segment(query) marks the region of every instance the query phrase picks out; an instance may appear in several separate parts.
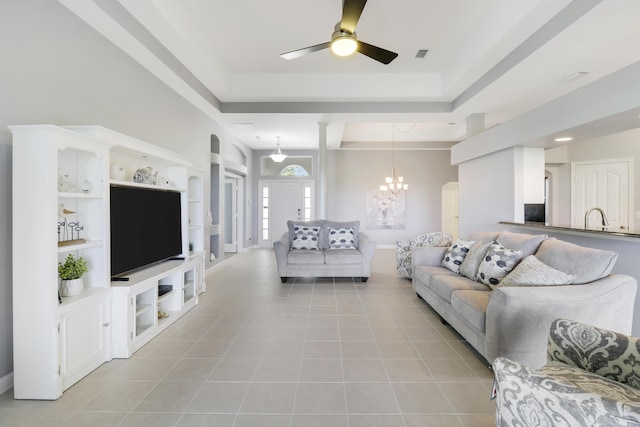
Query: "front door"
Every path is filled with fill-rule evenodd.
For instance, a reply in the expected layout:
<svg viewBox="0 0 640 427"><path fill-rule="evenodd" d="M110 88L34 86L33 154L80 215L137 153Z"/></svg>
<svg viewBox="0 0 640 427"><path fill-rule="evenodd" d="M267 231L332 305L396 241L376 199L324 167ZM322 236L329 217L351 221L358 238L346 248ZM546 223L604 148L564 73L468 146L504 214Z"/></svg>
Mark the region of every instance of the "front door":
<svg viewBox="0 0 640 427"><path fill-rule="evenodd" d="M609 160L594 162L572 162L572 227L585 228L585 213L592 208L597 207L604 211L609 221L608 231L628 231L630 220L629 213L632 208L629 197L630 191L629 179L632 160L628 159ZM601 216L599 212L592 212L587 225L587 229L602 230Z"/></svg>
<svg viewBox="0 0 640 427"><path fill-rule="evenodd" d="M271 247L274 241L280 240L281 235L288 231L287 220L304 221L312 219L312 212L313 200L312 195L313 181L307 180L266 180L260 182L262 211L261 218L261 247Z"/></svg>

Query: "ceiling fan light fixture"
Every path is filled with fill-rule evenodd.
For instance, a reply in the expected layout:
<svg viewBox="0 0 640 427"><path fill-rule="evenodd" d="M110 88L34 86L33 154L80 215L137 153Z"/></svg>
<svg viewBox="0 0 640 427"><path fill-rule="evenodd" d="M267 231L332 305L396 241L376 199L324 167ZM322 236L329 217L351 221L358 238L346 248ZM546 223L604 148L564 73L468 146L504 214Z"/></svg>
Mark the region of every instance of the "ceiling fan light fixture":
<svg viewBox="0 0 640 427"><path fill-rule="evenodd" d="M333 53L339 56L348 56L354 53L357 49L358 43L354 35L348 34L341 31L337 36L333 37L331 44L331 49Z"/></svg>

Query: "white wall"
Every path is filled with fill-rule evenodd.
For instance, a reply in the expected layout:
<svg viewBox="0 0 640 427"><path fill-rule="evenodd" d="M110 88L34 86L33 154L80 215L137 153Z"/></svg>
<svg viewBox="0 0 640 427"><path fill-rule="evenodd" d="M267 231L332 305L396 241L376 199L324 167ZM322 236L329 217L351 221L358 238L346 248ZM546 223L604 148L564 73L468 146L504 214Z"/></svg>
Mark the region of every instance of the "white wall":
<svg viewBox="0 0 640 427"><path fill-rule="evenodd" d="M516 156L515 149L508 149L475 159L458 165L459 187L460 237L465 238L472 232L478 230L501 230L497 222L503 220L511 221L516 217L515 200L516 196L515 189L515 174Z"/></svg>
<svg viewBox="0 0 640 427"><path fill-rule="evenodd" d="M10 0L0 2L0 136L0 205L0 388L3 379L12 372L11 209L11 135L7 125L22 124L51 123L61 125L100 125L181 153L196 160L196 165L208 171L210 135L217 134L221 141L236 142L216 123L187 102L57 2L48 0ZM20 230L16 230L12 238L19 238Z"/></svg>
<svg viewBox="0 0 640 427"><path fill-rule="evenodd" d="M404 177L409 186L406 196L406 229L381 230L365 229L366 218L365 211L367 190L376 190L391 173L391 151L333 150L328 152L327 218L334 220L360 220L362 230L379 245L395 245L396 240L413 238L422 233L441 230L441 188L444 183L458 180L457 167L450 165L450 150L437 151L396 150L395 155L396 172Z"/></svg>

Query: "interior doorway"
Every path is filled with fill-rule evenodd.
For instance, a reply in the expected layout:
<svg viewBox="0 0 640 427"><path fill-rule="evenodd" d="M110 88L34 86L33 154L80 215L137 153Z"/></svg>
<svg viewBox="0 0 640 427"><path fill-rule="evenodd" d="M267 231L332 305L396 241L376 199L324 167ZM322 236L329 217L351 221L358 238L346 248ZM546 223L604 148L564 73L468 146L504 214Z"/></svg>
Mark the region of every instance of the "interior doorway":
<svg viewBox="0 0 640 427"><path fill-rule="evenodd" d="M224 180L224 250L225 254L234 254L240 251L241 245L242 231L240 225L240 220L243 216L242 210L242 206L238 201L243 199L241 197L243 177L226 173Z"/></svg>

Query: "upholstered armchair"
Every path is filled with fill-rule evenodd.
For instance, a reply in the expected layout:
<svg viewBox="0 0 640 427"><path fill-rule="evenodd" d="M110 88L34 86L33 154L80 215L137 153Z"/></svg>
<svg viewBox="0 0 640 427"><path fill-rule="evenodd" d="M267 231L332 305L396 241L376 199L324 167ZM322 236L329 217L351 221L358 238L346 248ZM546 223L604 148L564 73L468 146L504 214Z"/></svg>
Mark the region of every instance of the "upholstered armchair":
<svg viewBox="0 0 640 427"><path fill-rule="evenodd" d="M407 240L398 240L396 243L397 250L396 254L397 268L397 274L401 277L412 279L412 274L411 251L416 248L430 246L434 247L451 246L453 239L451 235L447 233L437 232L430 232L432 233L423 234L413 239Z"/></svg>
<svg viewBox="0 0 640 427"><path fill-rule="evenodd" d="M539 369L533 369L500 356L493 362L495 389L497 400L497 426L554 426L640 426L640 339L568 320L558 319L552 323L547 351L548 363Z"/></svg>

